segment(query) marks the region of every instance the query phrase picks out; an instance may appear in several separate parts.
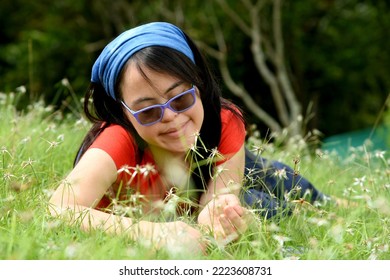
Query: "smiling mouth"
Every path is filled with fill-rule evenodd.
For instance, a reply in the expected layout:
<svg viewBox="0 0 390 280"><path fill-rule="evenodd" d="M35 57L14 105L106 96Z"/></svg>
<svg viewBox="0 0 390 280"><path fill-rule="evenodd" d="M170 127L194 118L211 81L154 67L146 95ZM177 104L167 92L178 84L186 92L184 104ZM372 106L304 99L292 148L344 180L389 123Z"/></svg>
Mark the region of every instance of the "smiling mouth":
<svg viewBox="0 0 390 280"><path fill-rule="evenodd" d="M183 129L188 123L189 122L185 122L185 123L175 128L171 128L166 131L161 134L163 135L179 136L183 135L181 133Z"/></svg>

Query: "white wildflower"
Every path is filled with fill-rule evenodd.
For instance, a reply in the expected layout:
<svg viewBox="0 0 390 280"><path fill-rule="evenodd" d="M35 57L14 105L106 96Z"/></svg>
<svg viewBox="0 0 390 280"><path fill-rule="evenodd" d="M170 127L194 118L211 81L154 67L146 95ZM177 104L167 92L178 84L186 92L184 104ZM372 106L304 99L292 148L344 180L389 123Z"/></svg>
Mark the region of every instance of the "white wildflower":
<svg viewBox="0 0 390 280"><path fill-rule="evenodd" d="M4 155L5 154L7 154L12 158L11 154L9 152L5 146L2 146L0 150L0 153Z"/></svg>
<svg viewBox="0 0 390 280"><path fill-rule="evenodd" d="M357 185L363 187L364 185L365 179L366 181L366 176L364 176L360 178L354 178L354 182L353 185Z"/></svg>
<svg viewBox="0 0 390 280"><path fill-rule="evenodd" d="M149 163L146 164L141 166L140 168L140 172L144 177L148 177L150 174L154 174L157 173L157 169L156 171L155 166Z"/></svg>
<svg viewBox="0 0 390 280"><path fill-rule="evenodd" d="M123 172L127 174L132 175L132 171L129 170L133 168L129 167L131 166L125 165L123 166L119 169L117 171L118 174L123 173Z"/></svg>
<svg viewBox="0 0 390 280"><path fill-rule="evenodd" d="M61 84L66 87L69 87L70 85L69 80L67 78L63 78L61 81Z"/></svg>
<svg viewBox="0 0 390 280"><path fill-rule="evenodd" d="M16 178L16 176L8 172L5 172L3 175L3 179L8 181L12 179L12 178Z"/></svg>
<svg viewBox="0 0 390 280"><path fill-rule="evenodd" d="M217 148L213 148L211 151L210 155L209 155L207 160L208 164L210 164L224 159L224 156L219 152Z"/></svg>
<svg viewBox="0 0 390 280"><path fill-rule="evenodd" d="M30 157L28 160L23 162L21 165L23 169L27 167L28 166L32 166L35 161L33 161Z"/></svg>
<svg viewBox="0 0 390 280"><path fill-rule="evenodd" d="M281 179L288 179L287 174L285 169L284 168L282 169L276 169L272 175L274 177Z"/></svg>
<svg viewBox="0 0 390 280"><path fill-rule="evenodd" d="M318 226L325 226L329 224L329 222L325 219L321 219L313 217L308 219L309 222Z"/></svg>
<svg viewBox="0 0 390 280"><path fill-rule="evenodd" d="M383 160L384 160L385 151L376 151L375 153L375 157L379 158Z"/></svg>
<svg viewBox="0 0 390 280"><path fill-rule="evenodd" d="M218 178L222 172L226 170L223 166L220 165L216 167L215 170L213 178L214 179Z"/></svg>
<svg viewBox="0 0 390 280"><path fill-rule="evenodd" d="M273 234L275 235L272 236L274 240L276 240L279 244L280 247L283 247L284 243L293 240L290 238L285 236Z"/></svg>
<svg viewBox="0 0 390 280"><path fill-rule="evenodd" d="M17 93L18 92L23 94L27 92L26 87L23 85L16 88Z"/></svg>

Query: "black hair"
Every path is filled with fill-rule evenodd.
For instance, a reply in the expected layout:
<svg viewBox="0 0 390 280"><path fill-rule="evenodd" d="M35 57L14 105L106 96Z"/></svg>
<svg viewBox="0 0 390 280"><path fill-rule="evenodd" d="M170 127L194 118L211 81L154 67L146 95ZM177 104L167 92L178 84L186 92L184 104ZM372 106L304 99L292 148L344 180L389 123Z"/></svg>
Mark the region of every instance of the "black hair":
<svg viewBox="0 0 390 280"><path fill-rule="evenodd" d="M201 161L202 157L207 158L211 150L218 147L221 137L221 108L225 107L237 114L236 110L232 109L232 105L221 97L221 90L205 59L191 39L185 34L188 43L194 55L195 63L182 53L170 48L159 46L153 46L142 49L133 55L129 61L135 64L147 80L149 80L142 70L143 67L162 73L168 74L178 78L184 82L195 85L199 90L204 110L204 120L200 132L200 138L206 149L201 148L204 146L198 145L197 150L201 155L194 154L195 160ZM84 102L84 111L86 116L93 124L83 141L73 164L75 164L96 138L104 129L112 124L117 124L125 128L131 135L136 142L138 147L137 156L137 162L141 161L144 149L148 145L137 133L125 114L120 102L121 96L119 89L119 85L121 81L125 66L116 84L116 100L109 96L101 85L92 83L86 94ZM202 165L193 172L192 177L197 187L205 187L210 179L210 166ZM89 103L92 98L92 104Z"/></svg>

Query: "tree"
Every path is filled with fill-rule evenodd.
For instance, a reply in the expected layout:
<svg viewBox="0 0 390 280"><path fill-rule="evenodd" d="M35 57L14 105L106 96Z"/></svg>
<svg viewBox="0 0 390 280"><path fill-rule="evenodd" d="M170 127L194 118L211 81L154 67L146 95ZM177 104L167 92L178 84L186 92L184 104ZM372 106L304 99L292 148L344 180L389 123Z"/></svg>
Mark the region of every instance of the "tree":
<svg viewBox="0 0 390 280"><path fill-rule="evenodd" d="M282 0L269 1L265 0L257 0L255 4L248 0L232 1L220 0L208 1L201 11L208 11L203 23L204 26L211 25L213 30L215 40L205 40L206 35L202 38L197 38L196 43L209 55L218 61L219 70L225 84L231 93L243 101L246 108L273 131L278 132L287 127L292 135L302 135L302 129L299 122L301 115L301 105L297 99L289 77L288 71L285 63L284 44L282 30ZM226 34L230 30L221 26L222 19L225 24L227 20L231 20L239 31L250 40L250 49L254 63L259 75L269 87L277 113L278 120L258 104L252 97L254 93L250 93L240 81L233 77L229 61L232 56L229 52L228 44ZM174 10L169 12L164 11L164 15L171 20L188 18L183 13L182 5L177 1ZM219 8L223 9L223 15L215 11Z"/></svg>
<svg viewBox="0 0 390 280"><path fill-rule="evenodd" d="M219 61L219 66L224 80L230 91L243 100L248 109L275 132L280 132L282 128L288 127L292 135L301 135L302 129L299 123L299 119L301 115L301 106L295 95L289 76L285 62L284 43L282 31L282 0L275 0L271 2L266 0L259 0L254 3L248 0L241 0L242 5L246 9L245 13L237 13L235 9L225 0L216 0L218 4L228 16L245 35L249 37L251 42L250 47L255 65L257 70L270 89L279 119L279 121L274 118L258 105L253 100L250 93L237 81L232 78L228 65L227 60L229 56L222 29L216 17L211 17L217 43L218 47L218 52L205 46L205 50Z"/></svg>

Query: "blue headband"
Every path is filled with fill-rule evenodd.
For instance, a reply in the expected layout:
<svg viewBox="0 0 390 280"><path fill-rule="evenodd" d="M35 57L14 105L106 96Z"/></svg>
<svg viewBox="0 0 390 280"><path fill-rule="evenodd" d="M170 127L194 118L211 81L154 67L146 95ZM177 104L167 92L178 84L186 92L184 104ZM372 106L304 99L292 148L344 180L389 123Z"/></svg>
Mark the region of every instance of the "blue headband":
<svg viewBox="0 0 390 280"><path fill-rule="evenodd" d="M169 23L161 22L154 22L139 26L124 32L112 41L105 47L100 55L93 65L91 81L99 84L103 86L108 95L115 99L115 85L118 77L124 65L133 54L142 49L151 46L162 46L174 49L184 54L194 62L194 57L192 51L187 43L184 33L177 27Z"/></svg>

